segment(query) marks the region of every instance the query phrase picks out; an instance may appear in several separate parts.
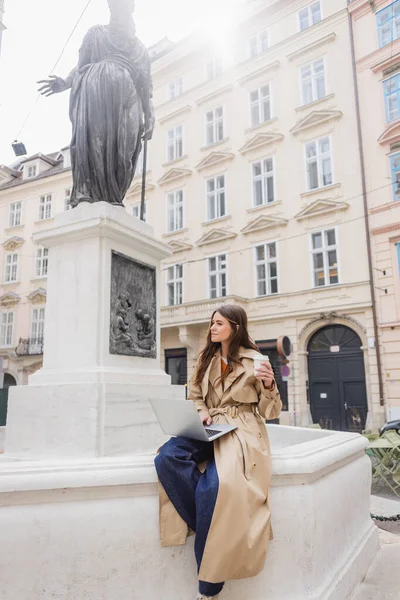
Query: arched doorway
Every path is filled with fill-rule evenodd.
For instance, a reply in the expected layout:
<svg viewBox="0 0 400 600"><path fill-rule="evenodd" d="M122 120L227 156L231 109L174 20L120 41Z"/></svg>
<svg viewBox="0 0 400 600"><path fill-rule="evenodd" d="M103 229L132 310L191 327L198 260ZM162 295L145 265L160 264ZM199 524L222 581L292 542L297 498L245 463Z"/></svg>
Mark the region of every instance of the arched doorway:
<svg viewBox="0 0 400 600"><path fill-rule="evenodd" d="M0 389L0 427L6 425L7 410L8 400L8 393L9 387L17 385L15 378L11 374L5 373L4 376L3 388Z"/></svg>
<svg viewBox="0 0 400 600"><path fill-rule="evenodd" d="M309 341L308 350L309 391L311 412L314 423L318 423L325 429L360 432L364 429L368 410L365 379L365 370L361 339L353 330L343 325L329 325L317 331Z"/></svg>

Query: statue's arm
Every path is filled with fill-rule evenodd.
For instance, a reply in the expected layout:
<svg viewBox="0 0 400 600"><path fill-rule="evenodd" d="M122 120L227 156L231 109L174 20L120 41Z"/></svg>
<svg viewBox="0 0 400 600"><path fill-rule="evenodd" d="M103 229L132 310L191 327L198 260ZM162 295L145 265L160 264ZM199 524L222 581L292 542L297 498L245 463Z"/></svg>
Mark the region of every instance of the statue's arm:
<svg viewBox="0 0 400 600"><path fill-rule="evenodd" d="M79 67L77 65L69 74L65 79L66 89L65 87L66 90L71 88L75 77L77 73Z"/></svg>

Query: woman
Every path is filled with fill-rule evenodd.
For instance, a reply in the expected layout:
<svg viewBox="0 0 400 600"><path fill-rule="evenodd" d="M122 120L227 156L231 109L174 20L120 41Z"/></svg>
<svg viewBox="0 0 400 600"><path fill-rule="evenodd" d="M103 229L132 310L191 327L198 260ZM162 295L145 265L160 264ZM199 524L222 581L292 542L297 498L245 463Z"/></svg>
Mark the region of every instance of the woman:
<svg viewBox="0 0 400 600"><path fill-rule="evenodd" d="M41 82L40 93L47 96L70 89L70 118L72 125L71 156L73 179L73 187L70 204L74 207L81 202L95 202L104 201L120 207L133 179L140 151L143 134L150 140L154 126L154 113L151 99L152 89L149 54L146 48L136 36L132 14L135 8L135 0L108 0L111 15L109 26L96 25L87 32L80 49L78 65L65 80L55 76Z"/></svg>
<svg viewBox="0 0 400 600"><path fill-rule="evenodd" d="M218 597L226 580L253 577L263 569L271 532L268 496L271 474L271 458L265 420L278 417L282 406L270 364L264 361L254 373L254 359L260 357L257 347L250 339L247 329L247 315L243 309L234 305L223 305L213 314L205 348L201 353L190 384L189 400L195 402L202 424L221 423L237 425L238 429L219 438L212 443L201 442L181 437L173 438L163 446L154 461L160 482L160 524L162 545L168 546L184 544L189 530L196 532L195 551L198 568L199 586L198 600Z"/></svg>

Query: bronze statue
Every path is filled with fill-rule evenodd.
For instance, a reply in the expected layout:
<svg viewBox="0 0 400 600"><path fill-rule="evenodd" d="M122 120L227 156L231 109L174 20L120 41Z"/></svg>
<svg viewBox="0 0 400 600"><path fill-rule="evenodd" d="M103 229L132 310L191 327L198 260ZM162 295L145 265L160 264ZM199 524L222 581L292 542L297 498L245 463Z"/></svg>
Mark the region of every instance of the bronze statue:
<svg viewBox="0 0 400 600"><path fill-rule="evenodd" d="M151 139L154 126L154 112L152 102L152 86L149 55L145 46L136 36L133 15L136 0L108 0L110 12L110 22L108 26L97 25L91 28L85 36L79 54L79 63L66 79L55 76L39 81L41 94L47 96L71 89L70 104L70 117L72 124L71 156L73 179L73 187L70 204L74 207L81 202L95 202L104 201L114 205L121 205L133 179L143 139Z"/></svg>

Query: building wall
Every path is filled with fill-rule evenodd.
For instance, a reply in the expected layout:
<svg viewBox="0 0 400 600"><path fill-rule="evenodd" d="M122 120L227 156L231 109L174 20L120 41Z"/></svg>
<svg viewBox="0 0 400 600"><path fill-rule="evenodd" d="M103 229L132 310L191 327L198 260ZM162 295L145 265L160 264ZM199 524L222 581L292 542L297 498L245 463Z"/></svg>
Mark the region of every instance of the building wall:
<svg viewBox="0 0 400 600"><path fill-rule="evenodd" d="M311 420L307 396L307 346L313 333L327 324L344 324L358 333L361 339L365 365L370 425L378 424L383 417L380 409L370 294L352 71L348 14L345 0L322 0L322 20L305 31L298 31L298 11L309 3L298 0L249 2L239 29L221 45L204 35L194 35L175 45L171 51L153 62L154 98L157 121L153 139L149 146L149 169L147 175L147 220L154 228L155 236L171 246L174 252L163 264L162 296L162 350L186 347L188 351L188 370L189 376L204 342L211 313L222 302L238 303L248 311L250 332L255 341L272 340L287 334L293 342L289 388L289 411L282 416L283 423L307 424ZM2 231L2 242L15 235L23 236L21 283L0 287L0 297L10 289L22 298L15 305L17 320L14 344L21 337L28 337L32 305L26 298L32 291L45 286L45 281L32 281L34 250L30 236L44 224L37 222L38 198L45 192L54 192L54 212L64 210L64 191L71 183L70 171L0 191L0 223L7 219L8 205L20 197L24 202L24 224L20 232ZM334 228L337 235L339 284L313 288L310 246L311 233ZM305 158L305 143L330 136L333 171L333 184L308 192ZM277 242L279 286L277 294L257 297L255 270L255 245ZM327 91L325 97L303 107L300 91L300 66L322 57L325 61ZM272 156L275 168L275 201L258 207L253 206L252 163ZM227 214L222 219L206 221L206 179L223 174L226 181ZM208 288L207 259L218 254L227 254L227 297L210 299ZM249 93L268 82L272 91L272 119L255 127L251 127ZM174 190L184 190L184 221L182 230L168 234L166 196ZM167 268L176 264L183 264L183 304L167 307L166 285ZM224 107L224 138L216 144L206 147L205 112L220 106ZM167 136L170 129L183 124L183 157L171 162L167 161ZM247 56L248 38L268 29L270 47L255 57ZM210 81L205 81L205 64L214 54L223 55L225 72ZM176 99L166 100L166 84L182 75L184 92ZM141 177L138 173L125 202L128 211L140 201ZM0 351L8 356L10 369L28 368L33 358L15 359L10 350ZM0 248L0 268L5 262Z"/></svg>
<svg viewBox="0 0 400 600"><path fill-rule="evenodd" d="M366 170L366 183L370 220L370 224L374 269L374 278L383 366L384 389L389 419L393 411L400 406L400 266L395 244L400 242L400 200L394 194L395 189L392 184L390 158L399 152L400 132L400 112L396 119L389 120L386 114L383 82L400 73L400 40L396 40L380 48L379 43L376 13L392 4L387 1L374 2L374 7L367 2L358 0L350 5L354 31L357 75L359 91L364 154Z"/></svg>

